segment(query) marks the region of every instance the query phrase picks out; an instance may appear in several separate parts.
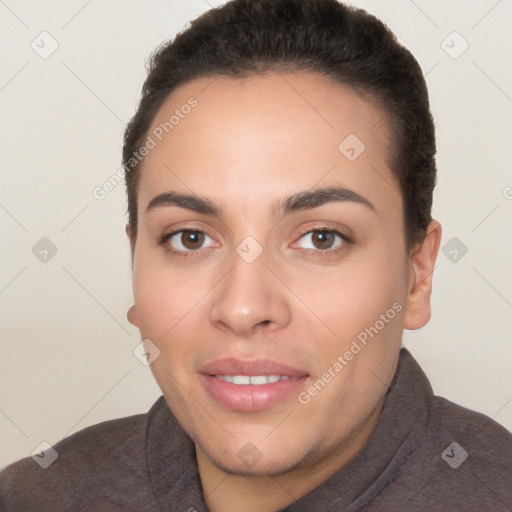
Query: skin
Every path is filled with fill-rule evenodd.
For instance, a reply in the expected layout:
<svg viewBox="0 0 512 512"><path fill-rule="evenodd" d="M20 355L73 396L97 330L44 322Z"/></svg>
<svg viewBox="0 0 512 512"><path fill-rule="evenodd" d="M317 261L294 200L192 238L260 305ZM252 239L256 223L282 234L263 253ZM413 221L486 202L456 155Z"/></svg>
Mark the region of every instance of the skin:
<svg viewBox="0 0 512 512"><path fill-rule="evenodd" d="M212 512L279 510L317 486L357 455L375 428L397 364L403 329L419 329L429 321L432 276L441 238L441 225L433 219L423 242L406 253L401 194L387 162L391 145L382 111L370 99L318 75L302 72L281 74L271 73L249 79L206 77L190 81L172 92L158 113L148 134L193 95L199 104L144 158L138 192L138 231L136 241L127 225L132 251L135 306L129 320L139 328L143 339L150 339L161 351L150 367L170 407L196 445L197 461L206 502ZM232 411L215 401L201 386L198 372L203 364L220 357L269 358L306 371L310 376L299 391L308 390L349 347L360 332L373 324L396 302L403 308L307 405L299 402L296 393L263 412ZM333 186L349 188L373 203L375 210L353 201L337 201L279 216L273 214L273 203L298 192ZM145 211L153 197L171 190L208 199L223 210L220 218L174 206L163 206ZM177 250L188 251L192 256L171 253L157 242L162 235L187 228L206 232L203 245L179 234L166 244ZM356 134L367 148L355 161L349 161L337 147L350 134ZM253 263L247 263L235 249L248 236L253 237L264 251ZM236 455L250 441L257 449L260 459L250 466ZM327 227L353 237L352 245L337 236L322 243L321 230Z"/></svg>

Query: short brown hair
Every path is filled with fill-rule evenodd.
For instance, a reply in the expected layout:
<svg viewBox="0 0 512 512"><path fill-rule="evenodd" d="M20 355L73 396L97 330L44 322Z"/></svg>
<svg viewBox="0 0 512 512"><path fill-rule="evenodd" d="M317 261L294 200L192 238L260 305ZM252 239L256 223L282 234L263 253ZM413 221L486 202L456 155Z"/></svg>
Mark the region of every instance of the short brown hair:
<svg viewBox="0 0 512 512"><path fill-rule="evenodd" d="M140 173L140 162L133 164L133 155L143 143L155 115L169 94L179 85L198 77L221 75L240 78L268 71L293 71L304 70L319 73L375 99L385 114L393 143L393 154L389 163L402 194L406 245L409 250L424 238L431 216L433 192L436 182L436 147L434 123L430 110L427 88L420 66L410 52L398 42L395 36L385 24L362 9L347 6L336 0L232 0L224 5L206 12L190 23L189 27L161 46L151 57L147 78L143 86L141 100L136 113L126 128L124 139L123 160L127 190L129 223L135 240L137 231L137 186Z"/></svg>

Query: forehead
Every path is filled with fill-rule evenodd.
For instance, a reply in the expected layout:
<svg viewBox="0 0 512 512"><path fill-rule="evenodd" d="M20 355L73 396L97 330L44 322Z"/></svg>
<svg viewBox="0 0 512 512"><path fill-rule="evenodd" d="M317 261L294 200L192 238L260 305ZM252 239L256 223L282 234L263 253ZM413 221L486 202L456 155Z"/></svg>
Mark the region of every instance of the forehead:
<svg viewBox="0 0 512 512"><path fill-rule="evenodd" d="M245 201L259 204L266 198L312 187L317 183L324 186L336 184L367 192L376 197L375 202L397 201L397 187L387 163L391 147L384 112L369 98L318 74L298 72L294 73L268 73L243 79L219 76L198 78L179 86L168 97L156 115L148 134L154 145L142 163L138 205L144 206L156 195L168 188L205 195L221 203L229 197L244 197Z"/></svg>

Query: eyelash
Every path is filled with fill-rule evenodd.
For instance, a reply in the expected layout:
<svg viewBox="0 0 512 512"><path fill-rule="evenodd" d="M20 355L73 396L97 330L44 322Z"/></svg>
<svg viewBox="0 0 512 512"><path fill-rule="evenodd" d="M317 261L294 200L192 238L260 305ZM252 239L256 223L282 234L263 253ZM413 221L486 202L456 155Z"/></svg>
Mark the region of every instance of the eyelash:
<svg viewBox="0 0 512 512"><path fill-rule="evenodd" d="M319 232L333 234L337 236L342 239L343 243L333 249L327 249L323 250L317 249L302 249L305 251L311 256L315 258L322 258L331 257L336 255L342 251L346 249L347 245L351 245L355 242L351 237L334 229L326 227L319 227L321 228L308 229L302 232L297 240L300 240L306 235Z"/></svg>
<svg viewBox="0 0 512 512"><path fill-rule="evenodd" d="M331 233L340 237L343 241L343 243L334 249L317 250L313 249L303 249L314 257L321 257L332 256L345 249L347 244L350 245L354 243L352 238L334 229L326 227L319 227L321 228L310 229L301 233L298 240L304 237L305 235L317 232ZM174 249L166 245L169 239L175 235L180 233L187 232L200 233L209 236L206 232L199 229L184 228L171 232L160 237L157 242L159 246L163 246L166 251L176 256L189 257L194 257L199 255L202 250L197 250L183 251Z"/></svg>

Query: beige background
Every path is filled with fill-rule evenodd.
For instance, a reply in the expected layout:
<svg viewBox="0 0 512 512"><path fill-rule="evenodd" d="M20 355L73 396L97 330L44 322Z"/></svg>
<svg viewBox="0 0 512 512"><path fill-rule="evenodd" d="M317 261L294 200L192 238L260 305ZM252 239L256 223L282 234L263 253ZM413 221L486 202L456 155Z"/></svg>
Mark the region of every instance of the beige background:
<svg viewBox="0 0 512 512"><path fill-rule="evenodd" d="M206 9L224 3L201 0L102 1L67 1L5 0L0 3L1 63L0 211L2 258L0 277L1 351L0 438L3 442L0 467L32 452L43 440L53 444L68 434L100 421L147 411L160 394L149 370L132 353L140 341L138 331L126 321L125 312L132 303L129 248L125 235L125 190L121 183L99 201L92 192L119 169L123 127L133 114L145 74L144 61L151 51ZM469 251L455 262L449 259L450 244L439 256L434 278L432 320L423 330L404 333L404 342L427 372L436 393L485 414L512 429L511 335L512 301L512 181L511 164L512 74L510 65L512 4L509 0L386 0L359 0L351 3L365 8L385 21L417 58L427 76L438 137L438 185L435 192L434 217L444 225L442 248L455 236ZM31 250L43 236L51 240L58 250L45 264ZM31 48L31 41L40 53L52 50L52 37L59 47L45 60ZM464 39L470 45L464 53L453 59L464 47Z"/></svg>

